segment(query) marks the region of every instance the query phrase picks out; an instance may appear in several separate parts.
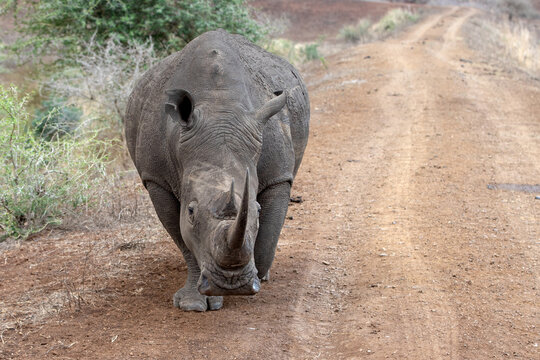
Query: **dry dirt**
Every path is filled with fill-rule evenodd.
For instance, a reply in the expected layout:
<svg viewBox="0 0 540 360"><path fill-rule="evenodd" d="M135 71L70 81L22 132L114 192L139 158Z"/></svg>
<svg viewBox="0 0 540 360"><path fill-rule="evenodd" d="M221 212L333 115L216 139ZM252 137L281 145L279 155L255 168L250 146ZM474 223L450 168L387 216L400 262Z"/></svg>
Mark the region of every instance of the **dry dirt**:
<svg viewBox="0 0 540 360"><path fill-rule="evenodd" d="M186 267L174 245L152 216L146 221L93 232L55 232L21 244L7 243L0 248L1 339L0 358L43 359L317 359L538 359L540 338L539 290L540 201L538 188L511 186L487 187L491 184L538 184L540 180L540 82L487 63L464 43L460 29L476 11L468 8L452 8L431 16L393 40L358 46L328 58L328 70L315 63L304 70L312 102L312 129L306 155L293 189L293 196L302 196L303 202L291 204L270 279L255 297L229 297L220 312L184 313L172 307L172 296L186 278Z"/></svg>

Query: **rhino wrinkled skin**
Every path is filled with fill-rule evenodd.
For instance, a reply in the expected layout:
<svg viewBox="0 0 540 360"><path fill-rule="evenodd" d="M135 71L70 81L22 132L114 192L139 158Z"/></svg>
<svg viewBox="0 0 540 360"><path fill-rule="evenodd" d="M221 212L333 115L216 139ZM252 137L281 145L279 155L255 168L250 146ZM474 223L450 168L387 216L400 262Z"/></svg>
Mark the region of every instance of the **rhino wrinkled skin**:
<svg viewBox="0 0 540 360"><path fill-rule="evenodd" d="M182 252L188 267L187 283L173 296L174 305L184 310L202 311L220 309L223 303L223 295L252 295L260 290L260 279L267 279L287 210L292 183L301 161L307 143L309 124L309 102L306 88L297 70L285 60L263 50L242 37L219 30L206 33L193 40L181 51L166 58L150 69L137 84L129 99L126 117L126 138L130 154L144 185L148 191L159 219Z"/></svg>

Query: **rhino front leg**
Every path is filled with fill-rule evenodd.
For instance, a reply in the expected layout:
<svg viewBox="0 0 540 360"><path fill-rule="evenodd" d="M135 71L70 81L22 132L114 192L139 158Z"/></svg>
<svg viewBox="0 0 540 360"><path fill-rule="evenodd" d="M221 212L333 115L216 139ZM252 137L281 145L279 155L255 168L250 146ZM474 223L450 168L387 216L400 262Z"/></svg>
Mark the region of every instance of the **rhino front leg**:
<svg viewBox="0 0 540 360"><path fill-rule="evenodd" d="M179 222L180 216L180 204L174 195L157 184L152 182L147 182L147 188L159 219L174 241L181 251L186 262L188 270L188 276L185 285L174 294L173 299L174 306L186 311L196 311L217 310L221 308L223 304L223 298L220 296L208 296L200 294L197 288L197 282L200 276L200 269L194 256L186 246L181 235Z"/></svg>
<svg viewBox="0 0 540 360"><path fill-rule="evenodd" d="M270 187L264 190L258 195L257 200L261 206L261 210L259 218L259 228L254 250L254 256L259 278L265 280L269 280L269 271L273 261L278 240L285 218L287 212L290 195L291 185L287 181Z"/></svg>

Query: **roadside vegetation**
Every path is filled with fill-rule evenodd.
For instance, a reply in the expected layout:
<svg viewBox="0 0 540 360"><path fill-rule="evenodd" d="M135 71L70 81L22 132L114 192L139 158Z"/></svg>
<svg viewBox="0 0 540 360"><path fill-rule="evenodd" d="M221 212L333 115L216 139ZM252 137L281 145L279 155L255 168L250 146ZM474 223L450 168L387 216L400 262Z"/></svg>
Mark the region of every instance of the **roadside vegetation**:
<svg viewBox="0 0 540 360"><path fill-rule="evenodd" d="M396 33L408 26L417 22L420 18L419 14L407 9L397 8L399 9L392 9L387 13L377 22L372 24L370 20L365 18L359 20L356 24L344 26L340 31L339 38L347 42L354 43L364 43L372 40L383 39Z"/></svg>
<svg viewBox="0 0 540 360"><path fill-rule="evenodd" d="M79 116L77 112L61 106L56 106L46 114L42 113L35 117L34 127L26 108L28 97L21 97L16 88L5 88L0 85L0 163L0 223L1 237L25 238L49 226L60 224L63 216L80 208L88 206L105 173L107 154L107 143L98 140L98 132L82 132L79 126L65 127L67 117L73 119Z"/></svg>
<svg viewBox="0 0 540 360"><path fill-rule="evenodd" d="M33 54L58 56L58 60L69 61L75 60L84 48L83 44L94 43L99 46L104 46L112 37L123 46L128 46L135 42L144 43L151 39L159 55L169 54L180 49L200 34L218 28L223 28L231 32L242 34L255 43L265 36L264 30L251 16L244 0L152 0L130 1L89 0L52 0L26 3L24 9L18 9L17 1L9 0L15 14L18 18L18 29L23 35L15 45L17 50L21 51L25 49ZM24 11L24 16L19 16L20 10Z"/></svg>
<svg viewBox="0 0 540 360"><path fill-rule="evenodd" d="M478 16L466 25L467 40L471 47L477 49L486 57L493 61L512 67L516 67L534 76L540 76L540 33L534 25L534 21L540 20L540 15L528 0L500 0L497 4L497 11L489 14Z"/></svg>
<svg viewBox="0 0 540 360"><path fill-rule="evenodd" d="M346 25L340 30L339 37L344 40L348 42L354 43L361 42L365 42L369 41L372 37L372 33L370 32L371 24L372 26L370 19L363 19L359 20L357 24L353 25Z"/></svg>
<svg viewBox="0 0 540 360"><path fill-rule="evenodd" d="M268 51L286 59L292 64L297 65L311 61L320 61L322 65L326 67L326 60L319 50L320 42L308 43L297 43L288 39L280 38L275 39L269 39L267 43L262 47Z"/></svg>

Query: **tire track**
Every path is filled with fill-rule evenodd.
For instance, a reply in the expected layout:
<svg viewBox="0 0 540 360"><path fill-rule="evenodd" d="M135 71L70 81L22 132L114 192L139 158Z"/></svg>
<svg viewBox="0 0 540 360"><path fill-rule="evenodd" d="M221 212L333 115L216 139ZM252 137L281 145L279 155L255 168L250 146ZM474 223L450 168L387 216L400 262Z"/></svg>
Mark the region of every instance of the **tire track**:
<svg viewBox="0 0 540 360"><path fill-rule="evenodd" d="M297 335L297 350L307 358L312 356L352 358L375 354L377 358L458 358L459 324L451 298L447 293L439 268L433 270L433 262L425 260L427 248L423 249L423 230L431 224L421 221L429 204L421 204L417 191L421 186L414 175L433 156L422 137L432 133L432 113L425 112L426 108L437 109L440 105L434 96L439 86L432 76L424 76L426 63L434 62L439 71L451 72L446 57L459 39L457 35L464 22L474 14L474 10L453 8L427 20L405 36L380 46L368 45L352 50L346 60L342 59L338 68L330 69L336 76L326 75L334 85L316 82L321 91L311 89L313 104L329 103L321 97L336 99L330 103L334 120L328 129L329 119L321 119L320 132L309 146L319 149L331 146L333 156L317 157L314 165L308 160L304 167L327 191L316 196L316 203L329 204L333 199L323 194L341 194L340 212L334 215L353 224L350 229L343 231L325 216L325 211L316 213L307 222L320 222L314 236L325 239L319 245L328 247L328 229L334 229L338 242L337 252L331 252L332 258L341 252L339 260L346 277L340 277L335 270L330 282L348 291L337 297L325 296L310 300L304 296L303 302L318 304L322 302L333 304L330 308L341 310L332 314L319 305L318 311L307 315L297 308L292 332ZM357 78L368 77L368 83L374 83L375 96L368 97L357 88L338 89L345 93L327 92L338 82L347 83L340 74ZM379 60L376 69L384 69L382 76L374 76L361 71L366 54ZM426 37L442 43L434 55L430 47L419 47L419 40ZM322 274L316 265L306 277L306 284L320 283ZM332 183L324 182L324 176L329 173L339 174ZM352 104L348 99L359 99L362 105ZM312 337L322 323L325 330ZM355 121L358 114L358 109L365 118ZM345 69L359 69L355 75ZM340 241L350 245L339 247ZM367 202L366 207L357 206Z"/></svg>

